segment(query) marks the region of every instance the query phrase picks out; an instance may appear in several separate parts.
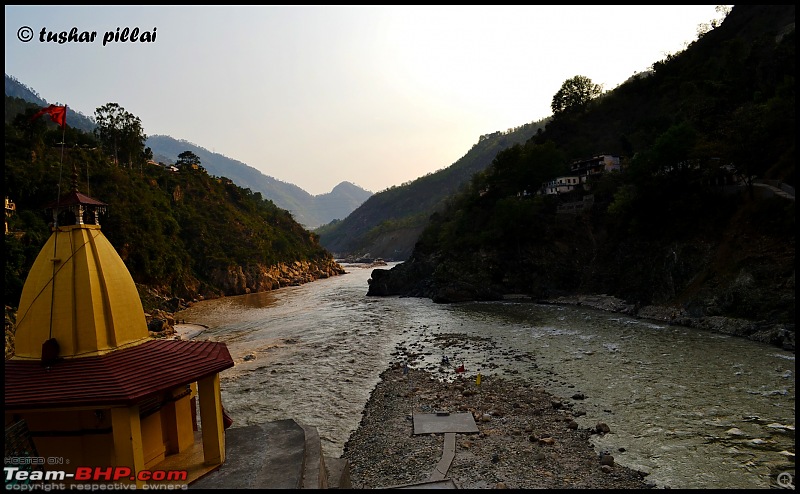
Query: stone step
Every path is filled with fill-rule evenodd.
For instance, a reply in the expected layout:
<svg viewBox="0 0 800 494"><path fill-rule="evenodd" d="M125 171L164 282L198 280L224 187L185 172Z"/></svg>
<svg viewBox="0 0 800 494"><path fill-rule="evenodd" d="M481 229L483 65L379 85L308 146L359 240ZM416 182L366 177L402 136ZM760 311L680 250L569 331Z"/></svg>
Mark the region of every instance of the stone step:
<svg viewBox="0 0 800 494"><path fill-rule="evenodd" d="M323 457L319 435L315 427L303 425L292 419L285 419L261 424L227 429L225 437L226 449L226 460L220 467L190 484L189 489L294 489L305 488L318 489L350 487L349 466L346 460Z"/></svg>

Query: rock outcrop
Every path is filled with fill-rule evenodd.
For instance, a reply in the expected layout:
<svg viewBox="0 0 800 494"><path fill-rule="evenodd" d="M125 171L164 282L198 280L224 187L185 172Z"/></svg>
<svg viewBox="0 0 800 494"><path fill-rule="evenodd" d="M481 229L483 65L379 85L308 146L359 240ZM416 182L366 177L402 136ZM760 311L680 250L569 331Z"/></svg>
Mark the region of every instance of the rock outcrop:
<svg viewBox="0 0 800 494"><path fill-rule="evenodd" d="M344 274L345 270L336 262L332 259L308 261L297 261L269 266L259 264L246 266L231 266L226 270L218 270L212 273L210 282L221 289L225 296L246 294L273 290L287 286L294 286L329 277Z"/></svg>

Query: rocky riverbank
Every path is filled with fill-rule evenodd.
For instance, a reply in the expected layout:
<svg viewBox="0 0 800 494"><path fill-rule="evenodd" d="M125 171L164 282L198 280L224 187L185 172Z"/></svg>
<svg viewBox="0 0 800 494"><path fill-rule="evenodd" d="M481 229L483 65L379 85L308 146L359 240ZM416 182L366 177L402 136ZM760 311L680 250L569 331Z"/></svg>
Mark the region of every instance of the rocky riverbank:
<svg viewBox="0 0 800 494"><path fill-rule="evenodd" d="M322 260L304 261L295 261L291 263L282 263L267 267L259 265L246 267L238 266L232 267L223 273L215 273L214 282L221 290L204 290L196 289L189 298L163 295L153 288L141 285L136 285L143 305L148 326L152 336L161 337L174 335L177 321L173 318L175 313L190 307L193 303L207 299L276 290L282 287L295 286L334 276L346 274L344 267L330 257Z"/></svg>
<svg viewBox="0 0 800 494"><path fill-rule="evenodd" d="M634 223L653 224L652 228L620 227L618 216L599 206L582 216L543 216L516 235L485 235L481 228L471 231L469 223L440 216L420 238L410 258L389 269L373 269L369 283L368 296L404 296L428 298L437 303L501 300L515 295L533 302L585 305L669 323L743 337L793 351L795 344L795 260L793 203L741 197L720 209L720 218L686 215L679 226L669 223L662 224L646 214Z"/></svg>
<svg viewBox="0 0 800 494"><path fill-rule="evenodd" d="M230 266L225 270L216 271L211 273L211 282L222 291L224 295L230 296L274 290L286 286L295 286L325 278L345 274L344 268L332 258L326 258L315 260L301 260L268 266L259 264L244 266ZM215 297L213 293L206 293L205 298Z"/></svg>
<svg viewBox="0 0 800 494"><path fill-rule="evenodd" d="M744 337L754 341L770 344L789 351L795 351L795 329L793 324L783 324L712 315L694 315L682 307L674 306L662 306L652 305L639 307L612 296L605 295L587 296L565 296L539 301L541 303L584 306L606 311L622 313L635 317L700 329L735 336Z"/></svg>
<svg viewBox="0 0 800 494"><path fill-rule="evenodd" d="M593 434L614 434L606 424L599 423L590 429L581 429L574 418L582 413L574 408L570 400L550 395L534 383L495 377L483 377L479 385L474 377L458 377L452 382L441 381L427 372L396 363L383 373L364 410L361 422L345 445L342 457L350 462L351 481L354 488L382 488L427 482L444 454L444 434L413 435L413 413L470 412L475 419L479 433L456 434L455 455L445 477L461 489L513 488L543 488L638 489L652 487L644 474L615 464L614 457L625 451L597 452L588 441Z"/></svg>

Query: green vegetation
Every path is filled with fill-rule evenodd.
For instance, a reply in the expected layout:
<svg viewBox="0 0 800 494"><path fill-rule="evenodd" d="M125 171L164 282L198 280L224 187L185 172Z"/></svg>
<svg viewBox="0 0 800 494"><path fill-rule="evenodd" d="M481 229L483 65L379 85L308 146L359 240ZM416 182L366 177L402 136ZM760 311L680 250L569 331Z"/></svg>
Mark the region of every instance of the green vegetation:
<svg viewBox="0 0 800 494"><path fill-rule="evenodd" d="M5 123L11 123L18 114L25 111L27 102L36 104L40 109L46 107L50 104L45 100L34 90L25 85L14 77L6 74L5 79L6 110L5 115ZM91 133L96 126L93 120L79 112L74 111L71 107L67 107L67 121L71 128Z"/></svg>
<svg viewBox="0 0 800 494"><path fill-rule="evenodd" d="M572 160L604 153L622 155L629 164L625 173L592 187L602 197L617 223L626 225L628 233L648 233L667 239L684 232L697 230L704 217L712 224L725 214L734 214L729 200L719 195L718 179L732 173L751 187L754 178L770 178L794 185L794 91L786 86L794 81L794 30L777 39L772 31L760 33L750 43L738 36L721 44L715 41L725 33L712 31L693 44L688 52L654 64L655 73L634 78L599 99L589 79L579 76L566 81L553 100L555 116L546 129L528 142L502 151L486 171L475 176L472 187L456 201L457 211L446 212L456 220L467 210L472 231L485 232L489 225L498 221L493 210L500 207L508 214L508 201L524 190L532 191L551 178L569 174L567 166ZM707 60L729 59L729 64L707 64ZM585 114L578 115L566 109L580 107ZM735 70L739 77L731 79L731 71ZM742 62L749 70L737 66Z"/></svg>
<svg viewBox="0 0 800 494"><path fill-rule="evenodd" d="M302 260L328 262L332 256L318 244L318 237L294 221L290 214L251 190L238 187L228 178L211 176L201 167L184 166L177 172L145 162L147 155L140 121L116 105L97 109L106 116L98 119L99 137L70 128L66 128L62 159L62 130L44 119L30 120L30 116L39 108L32 104L21 105L19 99L6 97L7 119L9 105L22 110L5 129L4 194L16 204L16 212L9 220L10 234L5 236L5 297L7 305L16 306L28 269L50 233L42 206L71 189L71 174L76 171L80 192L109 204L107 214L101 217L103 232L122 257L136 282L158 289L164 294L192 298L198 294L211 295L222 293L218 280L227 273L239 267L246 271L257 266L270 266ZM200 164L189 153L181 158ZM113 116L121 116L122 124L115 126Z"/></svg>
<svg viewBox="0 0 800 494"><path fill-rule="evenodd" d="M109 103L95 110L95 119L97 126L94 131L102 147L109 156L113 157L115 163L130 167L143 165L148 159L152 159L152 153L149 148L145 148L146 136L143 130L141 120L116 103Z"/></svg>
<svg viewBox="0 0 800 494"><path fill-rule="evenodd" d="M168 164L174 163L177 156L188 151L193 154L202 162L202 166L211 174L219 176L226 176L242 187L258 192L275 203L280 208L290 211L297 221L310 229L337 219L344 218L372 194L368 191L347 182L339 183L330 193L313 196L296 185L281 181L266 175L258 170L241 162L210 151L190 142L161 135L150 135L146 142L152 149L156 160Z"/></svg>
<svg viewBox="0 0 800 494"><path fill-rule="evenodd" d="M191 167L194 165L200 166L201 162L200 158L196 154L189 150L179 153L176 165L179 169L183 169L187 167Z"/></svg>
<svg viewBox="0 0 800 494"><path fill-rule="evenodd" d="M559 90L553 97L551 104L551 108L554 116L561 114L565 112L579 113L586 109L590 102L602 94L602 86L593 83L590 78L581 75L577 75L565 81Z"/></svg>
<svg viewBox="0 0 800 494"><path fill-rule="evenodd" d="M525 211L533 206L509 206L509 201L524 191L534 191L549 179L569 174L568 165L573 160L606 153L622 156L628 165L625 173L591 186L618 225L625 225L628 233L648 233L667 239L684 232L705 228L699 224L705 217L712 224L723 216L735 213L730 200L720 196L719 180L732 174L752 188L754 178L770 178L794 185L795 91L787 86L794 83L794 29L775 37L775 31L750 32L751 39L737 33L735 24L727 31L726 24L704 35L685 52L654 64L654 73L632 78L615 90L597 98L599 88L581 75L566 81L553 100L554 116L545 129L523 145L516 145L499 153L489 168L474 177L471 185L441 217L470 226L471 236L494 238L485 231L515 210ZM518 215L518 220L533 230L536 215ZM450 228L457 238L468 234L461 228ZM790 22L787 14L775 22ZM580 107L582 114L567 110ZM438 235L448 244L447 235ZM742 15L755 15L753 6L751 11Z"/></svg>

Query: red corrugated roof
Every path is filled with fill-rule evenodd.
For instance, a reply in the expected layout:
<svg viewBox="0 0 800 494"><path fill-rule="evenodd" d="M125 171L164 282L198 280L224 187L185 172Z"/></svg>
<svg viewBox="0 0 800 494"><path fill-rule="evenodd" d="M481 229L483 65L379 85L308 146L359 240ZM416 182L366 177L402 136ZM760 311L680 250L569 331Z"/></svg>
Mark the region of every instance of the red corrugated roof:
<svg viewBox="0 0 800 494"><path fill-rule="evenodd" d="M58 200L47 203L44 207L46 209L52 209L56 207L65 207L80 204L98 206L107 206L107 204L76 191L73 191L61 196Z"/></svg>
<svg viewBox="0 0 800 494"><path fill-rule="evenodd" d="M114 351L104 355L60 360L49 367L43 367L39 361L19 360L5 360L5 410L22 409L90 406L130 405L150 395L195 381L235 366L225 343L172 340L153 340L133 347Z"/></svg>

